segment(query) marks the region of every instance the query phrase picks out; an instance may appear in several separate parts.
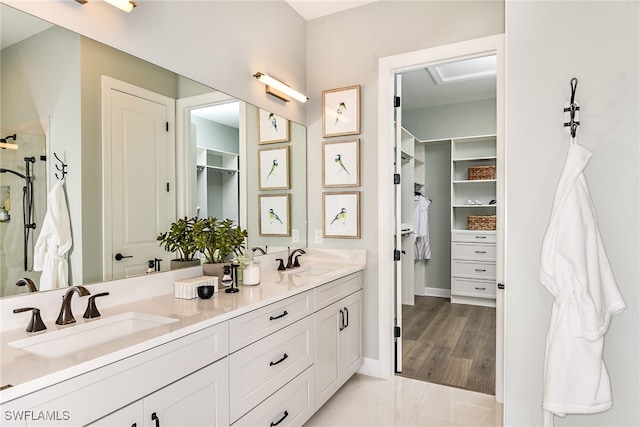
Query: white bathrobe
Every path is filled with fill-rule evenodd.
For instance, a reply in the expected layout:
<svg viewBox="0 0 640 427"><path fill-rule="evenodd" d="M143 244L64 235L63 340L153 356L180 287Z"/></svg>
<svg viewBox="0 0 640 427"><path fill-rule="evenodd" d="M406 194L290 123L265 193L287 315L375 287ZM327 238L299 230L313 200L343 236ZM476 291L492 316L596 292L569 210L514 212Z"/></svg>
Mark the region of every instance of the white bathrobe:
<svg viewBox="0 0 640 427"><path fill-rule="evenodd" d="M604 411L612 406L611 388L607 371L603 359L604 337L613 315L624 310L625 304L619 291L599 232L597 219L583 171L588 164L593 153L583 146L574 143L570 146L567 159L557 187L549 226L543 241L541 254L540 279L543 284L555 298L552 309L551 320L546 343L543 404L545 425L551 425L553 421L551 413L561 416L571 413L578 414L588 414Z"/></svg>
<svg viewBox="0 0 640 427"><path fill-rule="evenodd" d="M48 290L68 286L68 268L67 253L72 245L72 238L69 215L67 207L63 181L57 181L47 196L47 211L34 251L34 270L43 272L40 279L39 290Z"/></svg>

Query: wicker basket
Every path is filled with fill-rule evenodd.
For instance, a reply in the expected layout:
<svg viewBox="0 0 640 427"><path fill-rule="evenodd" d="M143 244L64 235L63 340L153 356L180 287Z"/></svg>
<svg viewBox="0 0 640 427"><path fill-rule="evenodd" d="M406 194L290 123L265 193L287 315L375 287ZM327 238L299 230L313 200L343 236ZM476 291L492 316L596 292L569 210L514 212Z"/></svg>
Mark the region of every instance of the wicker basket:
<svg viewBox="0 0 640 427"><path fill-rule="evenodd" d="M484 180L495 179L495 164L490 166L476 166L468 168L468 180Z"/></svg>
<svg viewBox="0 0 640 427"><path fill-rule="evenodd" d="M467 218L467 228L470 230L496 230L496 215L481 216L479 215L468 215Z"/></svg>

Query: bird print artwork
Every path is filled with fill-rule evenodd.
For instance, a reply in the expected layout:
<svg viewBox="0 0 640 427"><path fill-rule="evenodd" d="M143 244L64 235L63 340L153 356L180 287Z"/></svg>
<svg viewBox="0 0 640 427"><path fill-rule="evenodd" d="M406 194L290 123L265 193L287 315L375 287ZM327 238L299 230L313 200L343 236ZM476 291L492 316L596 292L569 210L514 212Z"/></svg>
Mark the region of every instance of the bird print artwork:
<svg viewBox="0 0 640 427"><path fill-rule="evenodd" d="M335 125L336 123L337 125L346 109L347 108L345 103L344 102L340 102L336 112L336 118Z"/></svg>
<svg viewBox="0 0 640 427"><path fill-rule="evenodd" d="M269 215L270 223L274 223L276 221L280 223L281 224L283 224L282 220L279 217L274 211L273 209L269 209Z"/></svg>
<svg viewBox="0 0 640 427"><path fill-rule="evenodd" d="M278 132L277 121L276 117L274 113L270 113L268 117L268 121L270 122L271 127L276 133Z"/></svg>
<svg viewBox="0 0 640 427"><path fill-rule="evenodd" d="M347 217L347 209L343 207L340 211L334 218L331 222L330 224L332 224L337 221L343 223L341 224L345 224Z"/></svg>
<svg viewBox="0 0 640 427"><path fill-rule="evenodd" d="M266 178L267 179L268 179L272 176L276 176L276 171L278 167L279 164L277 159L274 159L272 163L272 166Z"/></svg>
<svg viewBox="0 0 640 427"><path fill-rule="evenodd" d="M337 172L340 173L343 171L350 175L349 171L348 171L343 162L341 154L337 153L334 159L337 168Z"/></svg>

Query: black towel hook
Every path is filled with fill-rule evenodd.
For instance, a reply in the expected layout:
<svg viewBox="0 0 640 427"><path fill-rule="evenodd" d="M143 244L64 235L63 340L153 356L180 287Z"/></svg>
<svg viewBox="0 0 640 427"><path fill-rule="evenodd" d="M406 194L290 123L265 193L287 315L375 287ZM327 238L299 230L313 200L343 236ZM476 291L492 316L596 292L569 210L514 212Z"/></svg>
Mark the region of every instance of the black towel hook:
<svg viewBox="0 0 640 427"><path fill-rule="evenodd" d="M575 97L577 89L578 79L574 77L570 82L571 92L571 96L569 104L564 109L565 114L565 118L564 127L567 128L570 133L572 138L576 137L577 128L578 128L580 124L577 113L580 109L579 105L576 102Z"/></svg>
<svg viewBox="0 0 640 427"><path fill-rule="evenodd" d="M58 176L58 173L55 173L55 175L58 180L63 180L68 172L67 171L67 163L60 159L60 158L57 153L53 152L54 156L60 164L56 164L55 166L57 171L61 172L61 176Z"/></svg>

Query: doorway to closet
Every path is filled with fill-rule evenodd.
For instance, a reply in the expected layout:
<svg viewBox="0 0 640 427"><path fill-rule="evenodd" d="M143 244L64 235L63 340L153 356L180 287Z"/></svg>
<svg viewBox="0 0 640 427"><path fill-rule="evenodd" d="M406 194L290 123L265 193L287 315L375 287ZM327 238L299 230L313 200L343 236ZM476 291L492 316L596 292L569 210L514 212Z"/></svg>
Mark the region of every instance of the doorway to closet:
<svg viewBox="0 0 640 427"><path fill-rule="evenodd" d="M504 169L504 107L503 36L493 36L381 59L379 93L396 92L401 98L400 106L391 110L380 109L380 118L392 117L389 123L380 126L381 135L395 132L395 160L392 170L400 175L400 184L393 186L387 200L395 200L399 208L395 215L393 235L381 235L381 245L389 238L395 248L394 262L380 267L380 277L390 274L392 289L380 289L381 298L388 290L393 298L389 308L394 334L390 350L392 371L399 375L495 395L498 402L502 401L503 383L503 332L504 294L497 286L504 278L504 235L500 218L504 209L504 182L500 179ZM423 94L413 80L416 76L441 89L442 95L432 94L425 100L412 101L411 97ZM419 197L428 208L428 233L422 231L414 211ZM489 78L486 71L470 72L467 68L473 60L492 62L495 70ZM471 87L483 80L491 83L477 92ZM385 199L385 191L381 191L381 204ZM385 349L381 341L381 356ZM457 74L468 74L465 79Z"/></svg>
<svg viewBox="0 0 640 427"><path fill-rule="evenodd" d="M398 74L398 85L401 89L400 113L396 117L396 123L401 123L400 146L402 249L401 279L402 311L402 362L396 372L404 377L495 395L495 335L496 255L495 244L496 212L496 55L492 54L437 64Z"/></svg>

